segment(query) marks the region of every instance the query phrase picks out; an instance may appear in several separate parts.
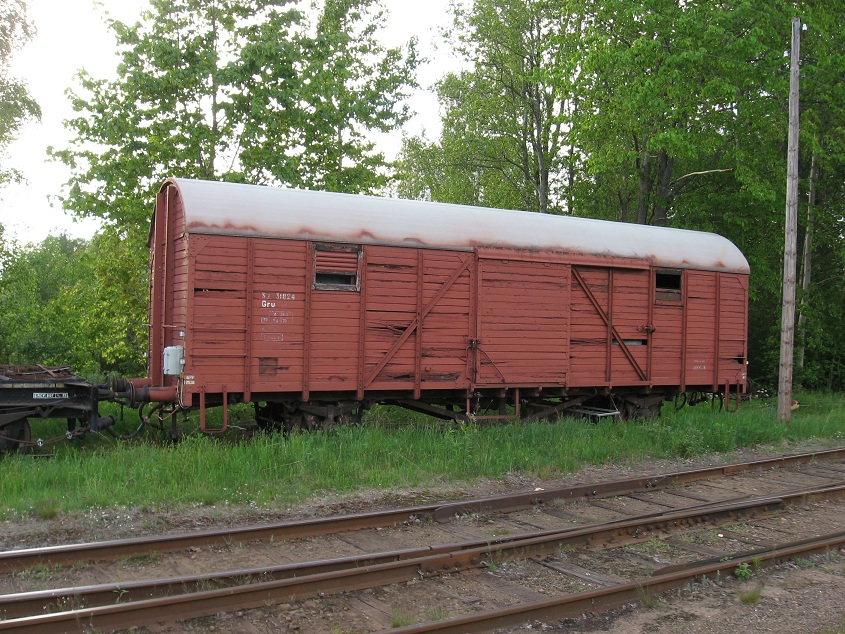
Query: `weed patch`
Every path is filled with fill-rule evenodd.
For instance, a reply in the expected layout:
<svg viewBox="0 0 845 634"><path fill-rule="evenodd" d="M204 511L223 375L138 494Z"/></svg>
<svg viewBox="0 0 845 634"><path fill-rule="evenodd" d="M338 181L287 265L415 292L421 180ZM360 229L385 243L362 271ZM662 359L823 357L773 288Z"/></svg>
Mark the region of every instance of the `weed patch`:
<svg viewBox="0 0 845 634"><path fill-rule="evenodd" d="M744 563L740 563L734 571L734 576L741 581L748 580L753 574L750 564L746 562L742 562Z"/></svg>
<svg viewBox="0 0 845 634"><path fill-rule="evenodd" d="M755 605L759 602L762 595L763 586L761 585L749 590L743 590L738 593L738 597L741 603L745 605Z"/></svg>
<svg viewBox="0 0 845 634"><path fill-rule="evenodd" d="M811 439L830 439L832 444L845 435L845 398L828 395L801 395L802 408L795 412L789 427L777 422L775 401L753 401L734 414L718 413L705 404L675 412L668 403L660 420L618 422L606 419L596 422L578 419L492 426L446 423L392 407L374 407L362 425L340 427L317 433L262 433L249 437L236 429L218 438L191 434L176 444L151 442L149 438L122 444L106 437L86 437L83 443L56 445L50 461L23 455L6 456L0 481L0 518L31 514L45 520L63 513L116 506L173 510L191 507L208 507L224 514L229 506L278 510L328 491L340 494L395 487L409 488L487 478L498 479L517 472L531 478L553 478L589 465L622 464L695 457L710 452L746 449L763 443L785 445ZM48 497L33 500L32 491L50 492Z"/></svg>
<svg viewBox="0 0 845 634"><path fill-rule="evenodd" d="M121 559L121 562L131 565L138 565L142 566L147 565L152 565L158 562L158 553L148 553Z"/></svg>
<svg viewBox="0 0 845 634"><path fill-rule="evenodd" d="M49 579L53 573L61 569L60 566L51 567L43 563L39 563L34 566L17 572L11 573L15 576L22 579L43 580Z"/></svg>
<svg viewBox="0 0 845 634"><path fill-rule="evenodd" d="M46 520L54 519L59 515L60 509L60 503L55 498L49 497L37 501L33 509L33 513L37 519Z"/></svg>
<svg viewBox="0 0 845 634"><path fill-rule="evenodd" d="M405 627L416 623L416 620L411 612L407 608L401 607L393 609L391 616L391 626L394 628Z"/></svg>
<svg viewBox="0 0 845 634"><path fill-rule="evenodd" d="M424 612L425 618L429 621L439 621L444 619L449 618L449 612L443 608L435 606L433 607L425 607Z"/></svg>

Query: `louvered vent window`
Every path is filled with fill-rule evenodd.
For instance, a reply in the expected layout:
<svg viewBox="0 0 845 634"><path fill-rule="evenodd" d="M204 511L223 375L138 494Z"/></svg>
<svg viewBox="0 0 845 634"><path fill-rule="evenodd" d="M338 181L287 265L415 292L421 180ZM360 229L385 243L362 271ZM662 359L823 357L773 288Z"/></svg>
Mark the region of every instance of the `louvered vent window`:
<svg viewBox="0 0 845 634"><path fill-rule="evenodd" d="M335 290L356 291L360 290L359 273L359 265L361 250L358 246L315 244L315 258L314 289L325 290Z"/></svg>

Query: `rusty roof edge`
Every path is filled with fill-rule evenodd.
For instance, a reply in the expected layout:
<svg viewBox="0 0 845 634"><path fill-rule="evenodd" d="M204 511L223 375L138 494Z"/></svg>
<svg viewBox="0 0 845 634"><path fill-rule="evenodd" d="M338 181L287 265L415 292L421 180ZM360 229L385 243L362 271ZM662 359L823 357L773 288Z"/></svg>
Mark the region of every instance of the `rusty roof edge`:
<svg viewBox="0 0 845 634"><path fill-rule="evenodd" d="M748 274L750 269L744 256L730 240L713 233L565 216L401 199L174 178L166 181L162 187L175 186L182 197L187 232L194 233L331 241L462 250L480 247L557 252L645 260L653 265Z"/></svg>

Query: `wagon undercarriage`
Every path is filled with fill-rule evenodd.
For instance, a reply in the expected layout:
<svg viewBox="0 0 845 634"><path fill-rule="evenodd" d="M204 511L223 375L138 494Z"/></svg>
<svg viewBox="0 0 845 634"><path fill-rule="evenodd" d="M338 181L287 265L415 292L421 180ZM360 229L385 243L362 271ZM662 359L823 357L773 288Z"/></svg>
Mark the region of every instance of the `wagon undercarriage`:
<svg viewBox="0 0 845 634"><path fill-rule="evenodd" d="M154 428L176 439L179 435L178 422L192 411L199 413L201 429L209 434L228 430L229 406L244 400L242 394L228 394L225 401L214 394L200 406L184 407L177 402L172 391L142 386L141 382L117 381L110 386L95 385L75 375L67 368L48 368L41 366L0 366L0 454L26 451L33 446L43 446L89 433L106 430L120 438L133 436L145 426ZM366 399L360 400L343 393L324 393L304 402L299 394L254 394L255 422L259 428L272 431L321 430L340 425L360 423L364 414L376 404L396 406L444 420L485 424L510 421L530 422L544 420L555 422L562 418L613 418L617 420L657 418L665 401L678 396L681 404L693 404L710 398L703 392L680 393L670 387L646 390L618 389L515 388L477 391L470 396L447 390L414 398L412 393L387 391L368 393ZM100 416L97 405L104 400L139 408L141 424L130 436L118 436L108 428L116 422L112 416ZM31 420L66 419L67 431L53 438L33 438ZM206 411L210 408L222 408L222 424L206 424ZM724 391L717 394L724 399Z"/></svg>
<svg viewBox="0 0 845 634"><path fill-rule="evenodd" d="M454 394L422 399L383 394L380 399L363 401L349 400L315 401L303 403L294 400L277 402L255 402L256 421L259 427L266 429L282 429L287 432L297 429L312 430L329 428L341 424L358 424L364 413L376 403L398 407L444 420L489 423L511 421L530 422L542 420L554 422L564 417L574 418L583 417L596 419L610 417L620 420L639 418L647 419L659 416L663 403L675 394L668 392L637 394L632 392L599 394L593 389L581 394L554 395L550 394L539 395L536 391L514 389L502 394L488 394L478 393L469 398L456 398Z"/></svg>

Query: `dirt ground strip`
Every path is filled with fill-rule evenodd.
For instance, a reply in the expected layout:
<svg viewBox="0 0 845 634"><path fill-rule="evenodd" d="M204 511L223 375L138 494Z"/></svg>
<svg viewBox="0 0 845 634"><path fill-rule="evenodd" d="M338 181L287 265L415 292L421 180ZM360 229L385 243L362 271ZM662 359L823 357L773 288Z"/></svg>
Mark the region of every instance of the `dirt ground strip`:
<svg viewBox="0 0 845 634"><path fill-rule="evenodd" d="M733 634L739 632L767 632L775 634L837 634L845 631L845 605L842 600L845 589L845 561L840 557L829 559L821 558L798 565L791 564L757 575L753 580L742 582L732 579L716 584L701 586L660 597L647 607L639 605L601 615L587 615L580 619L554 624L530 624L510 632L544 631L574 633L600 632L614 634Z"/></svg>
<svg viewBox="0 0 845 634"><path fill-rule="evenodd" d="M585 615L581 618L547 623L529 623L500 632L606 632L612 634L654 634L755 632L845 634L845 554L797 562L758 572L745 582L730 578L717 583L699 584L608 613ZM696 460L591 468L556 481L536 481L514 473L500 480L402 491L371 491L341 496L328 495L301 506L280 511L223 506L165 511L134 509L99 509L46 521L21 517L0 522L0 550L243 525L429 503L433 501L466 498L663 473L830 448L829 444L771 448L764 451L710 456ZM514 593L532 593L539 599L548 598L545 575L517 561L487 572L498 577L496 585L467 580L462 574L439 578L435 585L411 582L400 586L328 598L287 603L132 631L140 632L311 632L344 633L371 632L390 627L397 612L410 623L426 619L439 619L471 611L467 606L501 607L530 597L502 595L501 579L513 579ZM188 573L197 562L211 555L226 568L227 548L212 552L181 552L158 556L156 561L123 561L108 565L110 580ZM104 569L79 567L73 570L31 570L0 578L0 593L104 581ZM831 502L793 513L782 528L786 535L804 523L845 526L845 506ZM333 549L336 556L348 554L349 544L339 539ZM279 563L287 563L282 544L273 546ZM589 588L573 582L571 592ZM313 555L326 558L325 551Z"/></svg>

